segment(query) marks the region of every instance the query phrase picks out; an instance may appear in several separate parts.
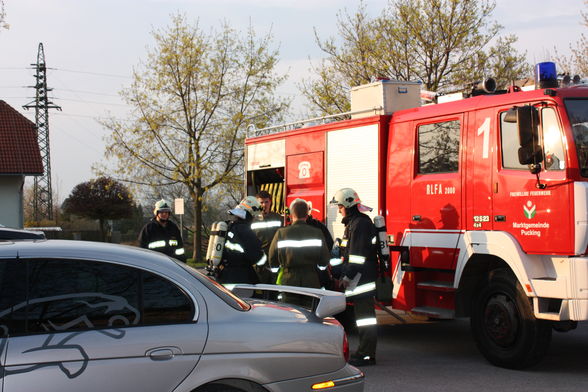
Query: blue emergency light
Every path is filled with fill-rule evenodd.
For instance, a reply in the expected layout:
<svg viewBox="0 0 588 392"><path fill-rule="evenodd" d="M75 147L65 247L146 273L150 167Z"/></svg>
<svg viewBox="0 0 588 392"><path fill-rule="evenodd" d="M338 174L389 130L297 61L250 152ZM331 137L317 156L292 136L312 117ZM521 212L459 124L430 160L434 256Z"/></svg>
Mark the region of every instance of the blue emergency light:
<svg viewBox="0 0 588 392"><path fill-rule="evenodd" d="M535 84L538 88L554 88L558 87L558 83L557 76L556 67L554 62L542 62L537 64L536 64L534 72Z"/></svg>

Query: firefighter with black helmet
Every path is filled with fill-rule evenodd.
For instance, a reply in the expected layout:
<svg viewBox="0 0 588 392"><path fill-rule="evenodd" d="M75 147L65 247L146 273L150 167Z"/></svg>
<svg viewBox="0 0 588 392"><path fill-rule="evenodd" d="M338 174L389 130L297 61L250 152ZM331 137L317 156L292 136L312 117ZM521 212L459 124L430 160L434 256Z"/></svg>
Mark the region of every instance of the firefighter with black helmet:
<svg viewBox="0 0 588 392"><path fill-rule="evenodd" d="M369 208L362 205L357 192L350 188L343 188L338 190L330 203L338 208L339 213L343 216L342 222L345 227L344 234L340 246L341 254L343 262L341 286L345 288L345 294L349 301L353 302L354 308L355 321L359 334L359 345L357 350L348 363L357 366L375 365L375 359L377 340L377 324L374 306L375 286L378 265L377 252L376 229L371 219L359 210L368 210Z"/></svg>
<svg viewBox="0 0 588 392"><path fill-rule="evenodd" d="M253 266L257 264L265 264L267 259L261 247L261 243L251 228L251 223L261 212L261 206L255 197L251 196L247 196L234 208L228 211L232 218L227 231L227 235L224 247L220 269L217 280L224 285L230 285L240 283L257 284L259 281Z"/></svg>
<svg viewBox="0 0 588 392"><path fill-rule="evenodd" d="M186 263L184 247L180 231L177 225L173 222L169 220L172 210L169 202L162 199L155 203L154 210L154 217L142 229L139 235L139 241L140 247L160 252Z"/></svg>

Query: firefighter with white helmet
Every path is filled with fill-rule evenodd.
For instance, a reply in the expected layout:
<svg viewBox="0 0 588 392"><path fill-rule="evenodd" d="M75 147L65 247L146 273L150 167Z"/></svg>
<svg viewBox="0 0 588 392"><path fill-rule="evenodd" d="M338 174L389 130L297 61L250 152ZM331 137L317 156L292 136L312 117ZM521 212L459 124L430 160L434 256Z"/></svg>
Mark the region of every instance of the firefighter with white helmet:
<svg viewBox="0 0 588 392"><path fill-rule="evenodd" d="M341 255L343 263L341 284L345 289L345 294L349 301L353 302L355 319L359 334L359 347L350 360L350 364L357 366L375 365L375 359L377 340L377 325L374 307L375 285L378 265L377 254L377 231L370 217L360 211L371 210L362 204L357 192L350 188L343 188L338 190L330 203L338 208L339 213L343 216L342 222L345 226L344 234L340 245Z"/></svg>
<svg viewBox="0 0 588 392"><path fill-rule="evenodd" d="M139 236L139 241L140 247L160 252L184 262L186 262L184 247L180 231L177 225L173 222L169 220L172 210L169 202L163 199L155 202L154 211L154 217L142 229Z"/></svg>
<svg viewBox="0 0 588 392"><path fill-rule="evenodd" d="M228 285L243 283L255 284L259 282L258 278L253 266L257 264L265 263L267 259L261 247L261 243L251 228L252 221L260 214L262 209L260 204L254 196L247 196L234 208L228 211L232 218L227 231L227 237L225 242L218 280L221 284Z"/></svg>

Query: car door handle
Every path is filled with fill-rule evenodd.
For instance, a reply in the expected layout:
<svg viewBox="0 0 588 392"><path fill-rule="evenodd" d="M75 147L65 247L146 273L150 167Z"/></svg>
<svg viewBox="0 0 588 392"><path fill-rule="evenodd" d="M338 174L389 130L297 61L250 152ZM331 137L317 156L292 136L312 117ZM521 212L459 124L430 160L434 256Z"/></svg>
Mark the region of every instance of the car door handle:
<svg viewBox="0 0 588 392"><path fill-rule="evenodd" d="M155 348L147 351L145 356L149 356L152 360L157 361L171 360L177 353L179 353L179 349L175 347L162 347L158 348Z"/></svg>

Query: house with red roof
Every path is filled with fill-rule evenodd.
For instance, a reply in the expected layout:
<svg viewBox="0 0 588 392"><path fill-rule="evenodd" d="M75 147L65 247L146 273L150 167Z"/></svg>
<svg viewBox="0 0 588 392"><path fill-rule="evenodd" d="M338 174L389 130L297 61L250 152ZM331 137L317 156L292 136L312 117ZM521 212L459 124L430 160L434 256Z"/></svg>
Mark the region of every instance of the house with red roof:
<svg viewBox="0 0 588 392"><path fill-rule="evenodd" d="M25 177L42 175L44 170L37 138L36 125L4 101L0 100L0 224L8 227L23 228L23 192Z"/></svg>

